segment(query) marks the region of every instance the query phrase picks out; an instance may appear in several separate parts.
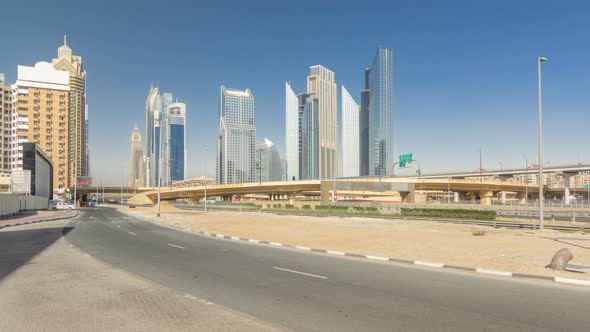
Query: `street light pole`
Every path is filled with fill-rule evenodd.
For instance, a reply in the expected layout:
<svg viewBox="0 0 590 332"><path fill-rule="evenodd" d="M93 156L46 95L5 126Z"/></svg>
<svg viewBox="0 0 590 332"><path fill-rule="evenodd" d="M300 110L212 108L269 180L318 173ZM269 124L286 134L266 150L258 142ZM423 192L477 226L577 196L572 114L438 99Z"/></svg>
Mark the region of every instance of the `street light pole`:
<svg viewBox="0 0 590 332"><path fill-rule="evenodd" d="M160 198L161 182L161 178L162 177L158 176L158 185L157 202L157 217L160 217Z"/></svg>
<svg viewBox="0 0 590 332"><path fill-rule="evenodd" d="M538 57L538 131L539 165L539 229L542 230L544 229L544 208L543 185L543 175L542 144L542 87L541 64L549 60L544 57Z"/></svg>
<svg viewBox="0 0 590 332"><path fill-rule="evenodd" d="M208 147L205 147L205 156L204 160L205 166L205 186L204 193L205 203L204 210L207 211L207 157Z"/></svg>
<svg viewBox="0 0 590 332"><path fill-rule="evenodd" d="M524 159L525 157L525 207L528 206L528 167L528 156L525 152Z"/></svg>

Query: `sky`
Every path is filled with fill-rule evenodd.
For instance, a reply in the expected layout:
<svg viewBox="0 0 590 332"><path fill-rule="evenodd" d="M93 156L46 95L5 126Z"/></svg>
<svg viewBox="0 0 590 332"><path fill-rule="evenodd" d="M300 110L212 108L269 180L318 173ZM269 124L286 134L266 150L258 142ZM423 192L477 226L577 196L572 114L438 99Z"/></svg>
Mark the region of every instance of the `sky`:
<svg viewBox="0 0 590 332"><path fill-rule="evenodd" d="M74 54L82 56L87 75L87 97L90 124L91 174L96 184L115 185L128 181L130 163L130 137L134 122L145 132L145 101L151 84L158 85L162 91L173 92L179 100L187 104L188 176L214 175L215 134L217 126L217 102L220 84L237 89L251 89L255 97L255 121L258 139L268 138L276 144L282 155L285 151L285 81L290 81L297 93L303 92L310 65L321 64L334 71L338 85L344 85L359 103L365 68L370 65L378 47L393 48L394 76L394 154L414 153L424 172L471 170L479 167L478 147L483 151L483 168L524 167L524 153L532 163L538 159L537 132L537 56L550 58L543 66L543 123L544 161L552 165L590 162L589 140L590 112L590 43L590 3L583 1L426 1L180 1L36 1L10 1L2 5L0 52L0 69L11 83L16 80L17 65L33 65L38 61L51 61L66 34ZM398 174L413 174L414 168Z"/></svg>

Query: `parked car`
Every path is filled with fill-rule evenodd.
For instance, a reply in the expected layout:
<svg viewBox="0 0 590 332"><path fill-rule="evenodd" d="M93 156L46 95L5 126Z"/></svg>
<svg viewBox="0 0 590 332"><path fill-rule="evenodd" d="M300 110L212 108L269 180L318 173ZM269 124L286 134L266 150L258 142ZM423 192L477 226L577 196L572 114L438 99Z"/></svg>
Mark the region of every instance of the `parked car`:
<svg viewBox="0 0 590 332"><path fill-rule="evenodd" d="M74 208L73 204L69 204L64 202L58 202L56 205L56 210L70 210L74 209Z"/></svg>
<svg viewBox="0 0 590 332"><path fill-rule="evenodd" d="M48 209L51 210L57 210L57 204L60 203L56 200L50 200L48 204Z"/></svg>

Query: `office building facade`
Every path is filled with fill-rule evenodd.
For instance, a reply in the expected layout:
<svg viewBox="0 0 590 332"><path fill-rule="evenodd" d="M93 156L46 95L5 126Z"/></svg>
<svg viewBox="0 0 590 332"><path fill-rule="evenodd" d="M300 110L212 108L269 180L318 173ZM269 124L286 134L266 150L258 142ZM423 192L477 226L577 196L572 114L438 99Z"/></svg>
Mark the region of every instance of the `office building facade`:
<svg viewBox="0 0 590 332"><path fill-rule="evenodd" d="M256 141L256 181L262 182L273 181L280 181L282 176L282 167L280 155L275 145L265 137L265 141Z"/></svg>
<svg viewBox="0 0 590 332"><path fill-rule="evenodd" d="M186 179L186 154L187 150L186 145L186 104L179 102L175 102L167 105L162 128L162 152L161 156L162 172L162 176L165 181L165 185L169 185L174 182Z"/></svg>
<svg viewBox="0 0 590 332"><path fill-rule="evenodd" d="M394 162L393 121L393 64L392 49L388 48L380 48L378 49L368 73L368 105L368 125L369 125L367 146L369 163L368 170L370 176L388 176L392 174L392 167Z"/></svg>
<svg viewBox="0 0 590 332"><path fill-rule="evenodd" d="M353 98L344 86L341 87L342 103L342 177L358 177L360 174L360 152L359 148L360 142L360 112L360 108Z"/></svg>
<svg viewBox="0 0 590 332"><path fill-rule="evenodd" d="M310 97L318 100L318 130L319 136L318 179L330 179L338 176L338 117L337 94L337 87L334 72L320 65L310 67L310 74L307 78L307 93Z"/></svg>
<svg viewBox="0 0 590 332"><path fill-rule="evenodd" d="M248 88L244 91L231 89L221 86L220 89L218 111L217 151L216 156L216 182L220 184L230 184L251 182L255 182L255 143L256 131L254 121L254 114L255 108L254 97Z"/></svg>

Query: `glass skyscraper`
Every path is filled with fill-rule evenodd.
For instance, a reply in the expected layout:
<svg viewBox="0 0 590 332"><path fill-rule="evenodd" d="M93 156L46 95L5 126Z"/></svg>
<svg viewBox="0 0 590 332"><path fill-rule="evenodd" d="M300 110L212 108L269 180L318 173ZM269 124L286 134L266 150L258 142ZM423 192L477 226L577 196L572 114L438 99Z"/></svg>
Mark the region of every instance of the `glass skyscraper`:
<svg viewBox="0 0 590 332"><path fill-rule="evenodd" d="M256 169L255 162L255 143L256 131L254 123L254 97L248 88L244 91L229 89L221 85L220 90L218 110L218 117L219 123L217 135L216 176L216 182L220 184L228 184L254 182Z"/></svg>
<svg viewBox="0 0 590 332"><path fill-rule="evenodd" d="M360 153L359 149L360 141L359 130L360 110L359 106L343 85L342 88L342 156L342 177L358 177L360 174L360 163L359 159Z"/></svg>
<svg viewBox="0 0 590 332"><path fill-rule="evenodd" d="M186 176L186 104L177 102L169 105L167 111L166 123L167 143L167 152L165 157L168 160L167 175L169 179L169 183L176 181L184 180Z"/></svg>
<svg viewBox="0 0 590 332"><path fill-rule="evenodd" d="M392 174L392 168L394 159L393 140L393 107L392 103L393 87L393 69L392 48L379 48L376 54L368 74L368 79L369 87L368 91L369 99L369 107L368 153L369 163L368 167L369 175L374 176L387 176Z"/></svg>
<svg viewBox="0 0 590 332"><path fill-rule="evenodd" d="M145 182L146 186L158 186L158 176L160 148L160 125L162 109L162 100L158 88L151 87L146 102L146 144L145 155L146 153Z"/></svg>

